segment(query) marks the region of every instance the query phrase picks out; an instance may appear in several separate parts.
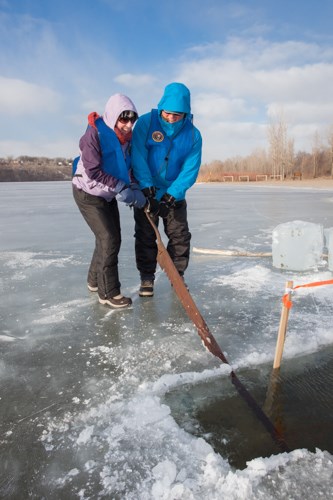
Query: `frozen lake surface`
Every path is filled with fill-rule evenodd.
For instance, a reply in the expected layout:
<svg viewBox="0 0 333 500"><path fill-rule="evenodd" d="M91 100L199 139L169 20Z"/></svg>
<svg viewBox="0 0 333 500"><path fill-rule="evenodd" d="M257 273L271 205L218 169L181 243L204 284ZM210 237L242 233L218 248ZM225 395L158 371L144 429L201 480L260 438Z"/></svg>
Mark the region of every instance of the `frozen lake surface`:
<svg viewBox="0 0 333 500"><path fill-rule="evenodd" d="M95 499L232 499L333 498L333 286L298 289L293 298L284 353L271 418L284 436L292 452L282 453L230 383L229 368L204 349L196 330L184 312L166 276L158 270L154 299L138 298L139 278L134 259L133 216L130 209L121 205L122 237L120 272L123 293L132 296L133 306L125 311L113 311L99 304L95 295L86 289L86 277L94 240L75 206L68 181L43 183L0 183L0 293L0 405L1 409L0 498ZM240 379L262 408L266 403L286 280L293 280L294 286L333 278L325 259L311 272L287 272L274 268L270 257L226 257L193 253L186 277L192 296L210 329ZM254 252L271 252L272 230L279 224L298 219L321 224L326 228L333 227L333 191L304 188L297 182L293 188L260 184L195 185L187 196L193 247Z"/></svg>

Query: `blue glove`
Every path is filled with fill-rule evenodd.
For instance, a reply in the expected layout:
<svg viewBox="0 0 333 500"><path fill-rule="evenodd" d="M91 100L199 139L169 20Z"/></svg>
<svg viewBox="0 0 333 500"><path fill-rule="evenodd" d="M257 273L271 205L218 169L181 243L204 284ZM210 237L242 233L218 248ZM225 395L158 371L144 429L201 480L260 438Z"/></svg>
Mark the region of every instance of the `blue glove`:
<svg viewBox="0 0 333 500"><path fill-rule="evenodd" d="M133 206L140 209L145 207L147 203L147 199L145 195L142 192L138 184L136 183L131 183L130 187L135 194L135 200L132 206Z"/></svg>
<svg viewBox="0 0 333 500"><path fill-rule="evenodd" d="M128 187L124 189L119 193L116 195L116 199L120 202L122 202L131 207L142 208L146 205L147 201L145 197L142 192L137 185L133 185L130 187Z"/></svg>

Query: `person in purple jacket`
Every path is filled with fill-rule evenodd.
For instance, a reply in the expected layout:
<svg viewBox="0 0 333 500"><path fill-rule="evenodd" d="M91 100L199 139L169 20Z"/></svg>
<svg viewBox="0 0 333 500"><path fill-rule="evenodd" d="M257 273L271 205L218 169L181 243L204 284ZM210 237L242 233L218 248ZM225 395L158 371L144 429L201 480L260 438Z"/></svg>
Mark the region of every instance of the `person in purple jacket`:
<svg viewBox="0 0 333 500"><path fill-rule="evenodd" d="M137 111L134 104L128 97L121 94L115 94L108 100L103 116L93 113L88 116L88 128L79 141L80 156L74 160L75 169L72 182L74 199L82 215L95 236L95 247L88 273L88 289L93 292L98 292L99 302L115 308L122 308L130 306L132 302L131 298L126 297L121 294L118 270L118 256L121 244L121 233L119 211L117 201L122 202L131 207L142 209L146 204L146 199L136 182L130 171L130 146L132 135L132 128L138 117Z"/></svg>

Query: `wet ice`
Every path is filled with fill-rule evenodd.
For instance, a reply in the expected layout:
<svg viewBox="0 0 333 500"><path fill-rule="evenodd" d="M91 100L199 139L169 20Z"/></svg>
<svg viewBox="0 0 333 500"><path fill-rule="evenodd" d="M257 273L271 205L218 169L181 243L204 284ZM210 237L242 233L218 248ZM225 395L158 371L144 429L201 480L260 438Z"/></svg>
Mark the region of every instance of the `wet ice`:
<svg viewBox="0 0 333 500"><path fill-rule="evenodd" d="M86 290L86 275L93 244L91 235L81 219L72 200L69 183L14 183L0 186L1 219L0 223L1 245L1 358L0 370L1 392L1 495L32 496L51 498L91 498L116 497L129 499L188 498L227 499L275 498L291 489L294 498L310 498L317 494L324 498L332 497L332 455L326 451L299 449L287 454L278 453L267 457L256 456L241 470L231 466L227 457L216 452L207 435L196 435L197 423L185 414L193 403L204 407L207 391L200 389L201 384L214 388L219 397L227 399L233 392L229 379L230 367L223 365L202 347L199 336L183 311L164 274L158 272L154 300L144 301L137 298L138 274L133 263L133 218L130 210L122 206L122 247L120 257L121 288L133 298L133 307L126 311L111 311L98 304L96 296ZM297 273L274 268L270 259L247 259L193 254L186 278L192 295L216 339L235 370L268 373L273 357L285 280L292 278L296 284L332 278L332 274L325 263L318 269ZM330 228L333 218L326 194L313 190L278 190L267 187L198 185L190 191L188 201L193 246L228 249L235 248L258 252L270 250L273 229L289 219L288 210L295 201L294 216ZM295 294L283 359L283 368L287 374L296 360L320 366L321 350L332 347L332 289L323 287L315 292L303 289ZM172 391L177 391L176 405L184 404L184 426L176 422L174 408L167 400ZM279 195L288 200L285 204L277 203ZM190 400L192 389L196 389L196 399Z"/></svg>

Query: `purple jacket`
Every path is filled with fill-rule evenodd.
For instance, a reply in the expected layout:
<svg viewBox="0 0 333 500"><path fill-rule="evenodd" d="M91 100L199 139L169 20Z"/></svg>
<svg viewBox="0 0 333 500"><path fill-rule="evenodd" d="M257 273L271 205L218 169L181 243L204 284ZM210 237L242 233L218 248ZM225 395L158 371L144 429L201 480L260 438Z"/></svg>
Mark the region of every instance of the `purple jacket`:
<svg viewBox="0 0 333 500"><path fill-rule="evenodd" d="M101 167L101 162L102 154L97 130L93 127L89 127L81 138L79 143L80 151L80 158L77 166L76 175L72 181L73 185L82 190L92 195L103 197L110 202L121 190L125 186L124 182L104 172ZM120 114L124 111L129 110L137 112L133 102L126 96L119 94L115 94L108 99L103 117L104 122L113 130ZM125 155L128 154L129 142L121 146Z"/></svg>

